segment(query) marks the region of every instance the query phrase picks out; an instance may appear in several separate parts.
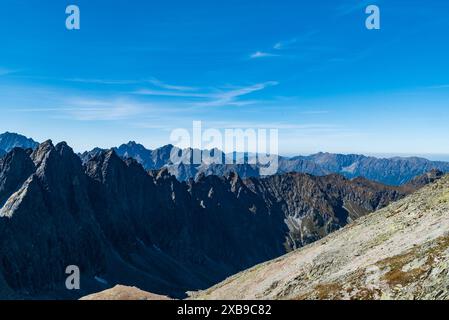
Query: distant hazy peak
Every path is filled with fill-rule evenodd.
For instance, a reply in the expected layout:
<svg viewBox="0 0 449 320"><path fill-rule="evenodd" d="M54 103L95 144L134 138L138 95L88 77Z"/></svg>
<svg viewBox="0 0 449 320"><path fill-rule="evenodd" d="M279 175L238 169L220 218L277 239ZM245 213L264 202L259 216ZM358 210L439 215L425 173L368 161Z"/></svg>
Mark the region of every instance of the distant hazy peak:
<svg viewBox="0 0 449 320"><path fill-rule="evenodd" d="M6 132L2 134L0 134L0 150L4 150L4 151L8 152L13 149L13 148L18 147L25 149L35 149L38 145L38 143L32 139L22 135L16 133ZM1 151L0 154L1 156Z"/></svg>

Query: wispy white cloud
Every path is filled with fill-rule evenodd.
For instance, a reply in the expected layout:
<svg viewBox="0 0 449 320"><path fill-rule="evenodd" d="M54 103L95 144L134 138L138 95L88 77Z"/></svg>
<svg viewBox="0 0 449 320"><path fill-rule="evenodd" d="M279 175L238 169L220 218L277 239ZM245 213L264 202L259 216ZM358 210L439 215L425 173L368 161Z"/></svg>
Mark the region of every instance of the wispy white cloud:
<svg viewBox="0 0 449 320"><path fill-rule="evenodd" d="M131 119L145 114L150 112L154 109L152 105L133 101L125 98L109 99L82 97L70 97L68 98L59 96L52 99L57 106L51 107L14 108L13 112L38 113L48 113L51 118L67 119L81 121L107 121Z"/></svg>
<svg viewBox="0 0 449 320"><path fill-rule="evenodd" d="M256 100L238 100L242 97L265 89L269 87L278 85L278 82L274 81L267 81L269 82L260 83L244 87L238 87L226 90L220 89L214 89L213 91L201 92L166 90L144 89L138 90L134 92L134 94L151 96L174 97L180 97L200 99L202 101L197 101L192 105L197 106L226 106L224 105L242 106L256 103Z"/></svg>
<svg viewBox="0 0 449 320"><path fill-rule="evenodd" d="M140 83L140 81L132 80L119 80L103 79L83 78L65 78L67 79L63 79L63 81L71 82L86 83L94 84L115 85L119 85L136 84Z"/></svg>
<svg viewBox="0 0 449 320"><path fill-rule="evenodd" d="M211 96L211 94L205 93L187 92L171 90L163 90L148 88L150 89L140 89L133 92L134 94L150 96L172 97L181 97L200 98L207 98Z"/></svg>
<svg viewBox="0 0 449 320"><path fill-rule="evenodd" d="M319 33L319 31L317 30L311 30L307 32L305 32L295 37L277 42L273 47L273 49L278 50L283 50L292 49L299 45L311 40L312 37Z"/></svg>
<svg viewBox="0 0 449 320"><path fill-rule="evenodd" d="M292 38L294 39L289 39L291 40L277 42L273 47L274 49L278 50L282 50L287 48L294 44L298 42L297 38Z"/></svg>
<svg viewBox="0 0 449 320"><path fill-rule="evenodd" d="M255 103L252 101L238 101L237 99L243 96L259 91L263 90L266 88L278 85L279 82L273 81L266 82L257 84L245 87L238 88L228 91L224 92L216 93L211 96L211 101L205 102L201 104L204 106L214 106L233 105L240 106Z"/></svg>
<svg viewBox="0 0 449 320"><path fill-rule="evenodd" d="M145 79L113 79L91 78L62 78L43 77L29 76L25 76L25 78L29 78L43 80L49 80L70 82L79 83L91 84L110 85L141 85L150 84L160 89L164 89L178 91L195 91L198 89L193 87L187 86L179 86L165 83L155 78ZM2 74L2 70L0 67L0 75Z"/></svg>
<svg viewBox="0 0 449 320"><path fill-rule="evenodd" d="M256 51L256 52L251 54L250 57L252 59L264 58L271 57L275 57L280 55L271 53L268 52Z"/></svg>
<svg viewBox="0 0 449 320"><path fill-rule="evenodd" d="M166 83L154 78L142 80L117 79L108 79L86 78L66 78L62 81L93 84L116 85L139 85L150 84L157 88L162 89L177 91L194 91L198 90L197 88L188 86L180 86Z"/></svg>
<svg viewBox="0 0 449 320"><path fill-rule="evenodd" d="M168 84L157 79L152 79L148 81L155 86L156 86L163 89L178 91L196 91L199 89L198 88L187 86L182 86L170 84Z"/></svg>
<svg viewBox="0 0 449 320"><path fill-rule="evenodd" d="M285 55L283 51L291 51L296 48L298 44L307 42L314 35L318 33L317 29L312 31L306 32L296 37L285 40L279 41L273 45L270 50L262 51L257 51L249 56L252 59L272 57L294 57L294 54Z"/></svg>
<svg viewBox="0 0 449 320"><path fill-rule="evenodd" d="M141 114L147 110L144 105L120 99L116 100L102 100L80 99L74 99L67 102L68 109L67 114L74 119L82 121L106 121L127 119Z"/></svg>

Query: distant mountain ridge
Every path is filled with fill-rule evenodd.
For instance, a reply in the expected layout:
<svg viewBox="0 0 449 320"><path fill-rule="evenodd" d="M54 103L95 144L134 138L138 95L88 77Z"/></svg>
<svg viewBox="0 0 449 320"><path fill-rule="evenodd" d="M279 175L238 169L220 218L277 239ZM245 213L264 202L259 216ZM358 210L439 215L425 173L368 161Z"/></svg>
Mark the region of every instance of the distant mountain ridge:
<svg viewBox="0 0 449 320"><path fill-rule="evenodd" d="M305 156L288 157L278 156L278 174L293 172L306 173L318 176L322 176L335 173L340 174L350 179L362 177L388 185L401 185L409 182L415 177L435 169L449 174L449 162L433 161L417 157L403 158L399 157L387 158L378 158L354 154L347 154L318 153L313 155ZM203 151L206 157L201 164L193 164L193 151L202 151L191 149L180 149L172 145L168 145L152 150L147 149L142 145L132 141L113 149L121 158L132 158L136 160L147 170L157 170L165 168L180 181L187 181L191 179L197 179L202 175L211 175L224 176L232 172L237 173L241 178L261 177L261 165L255 162L247 161L254 159L254 155L248 155L237 153L225 154L217 149ZM28 148L34 149L39 144L33 140L14 133L5 133L0 136L0 157L3 149L6 153L15 147ZM94 149L79 155L84 163L105 150L100 148ZM183 162L173 163L171 159L171 154L183 153ZM210 161L214 154L219 154L220 162ZM236 161L237 159L246 161Z"/></svg>
<svg viewBox="0 0 449 320"><path fill-rule="evenodd" d="M33 149L37 147L38 146L38 142L37 142L32 139L16 133L4 132L6 133L0 134L0 150L7 152L11 151L13 148L18 147L25 149ZM1 155L1 151L0 152L0 157Z"/></svg>
<svg viewBox="0 0 449 320"><path fill-rule="evenodd" d="M390 185L401 185L409 182L415 177L435 169L446 173L449 172L449 162L433 161L416 157L402 158L398 157L390 158L378 158L361 155L351 154L347 155L326 153L318 153L310 156L283 157L279 156L278 174L293 172L307 173L318 176L322 176L337 173L350 179L360 177ZM197 179L201 175L213 175L222 176L234 172L243 178L260 177L260 165L246 162L229 164L213 163L206 162L199 164L193 164L191 160L186 163L172 163L170 156L171 152L182 152L171 144L154 150L148 150L142 145L135 142L131 142L114 149L118 155L125 158L129 157L137 160L147 170L156 170L164 167L179 180ZM90 152L86 152L81 156L84 162L101 150L95 150ZM235 155L230 154L222 156L235 159ZM186 154L190 154L193 150L188 148Z"/></svg>
<svg viewBox="0 0 449 320"><path fill-rule="evenodd" d="M158 294L180 297L187 291L208 287L230 275L256 264L271 259L315 241L344 226L353 220L402 198L429 182L442 177L440 172L432 172L410 184L399 187L390 187L361 178L350 180L338 175L315 177L307 174L295 173L259 178L242 179L234 173L222 177L201 175L196 181L180 182L165 169L146 171L136 160L120 158L114 150L100 152L83 165L80 159L66 143L53 144L47 140L34 150L15 148L0 160L0 298L23 297L47 297L70 298L109 288L116 284L133 285ZM79 265L82 275L82 290L77 292L66 291L64 287L66 265Z"/></svg>

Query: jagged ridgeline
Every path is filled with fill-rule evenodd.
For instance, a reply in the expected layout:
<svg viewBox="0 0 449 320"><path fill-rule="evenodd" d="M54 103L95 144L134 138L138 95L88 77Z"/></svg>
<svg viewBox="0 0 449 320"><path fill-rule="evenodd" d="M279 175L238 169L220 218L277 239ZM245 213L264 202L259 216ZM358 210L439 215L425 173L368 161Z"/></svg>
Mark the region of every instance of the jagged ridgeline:
<svg viewBox="0 0 449 320"><path fill-rule="evenodd" d="M349 178L364 177L371 180L390 185L401 185L407 183L417 176L435 169L445 172L449 172L449 162L433 161L417 157L409 157L379 158L353 154L348 155L325 153L318 153L307 156L285 157L278 156L278 174L293 172L298 172L321 176L337 173ZM232 164L226 164L224 160L220 163L210 163L206 161L198 164L193 162L191 155L194 150L190 149L183 150L188 158L181 163L172 163L170 156L172 152L183 151L172 145L168 145L152 150L148 150L142 145L135 142L130 142L114 149L118 155L124 158L134 158L147 170L152 170L166 167L172 175L176 176L178 180L186 181L192 178L196 179L202 175L214 175L223 176L235 171L242 178L261 177L261 165L254 159L254 155L233 153L224 156L234 159L247 160ZM105 150L97 148L80 155L84 162L88 161L91 157ZM221 152L219 149L212 150L202 150L205 154Z"/></svg>
<svg viewBox="0 0 449 320"><path fill-rule="evenodd" d="M148 172L137 161L130 159L124 160L113 150L99 152L83 164L78 155L64 142L54 146L50 140L32 149L15 148L0 159L0 298L74 298L120 284L137 286L144 290L173 297L183 297L186 291L209 287L228 276L261 262L271 259L323 237L353 220L399 199L441 176L439 172L432 172L401 187L387 186L360 178L352 181L338 175L319 177L295 173L262 178L242 179L233 172L223 177L202 175L196 181L180 182L165 169ZM68 291L65 287L65 267L76 264L81 270L81 291Z"/></svg>

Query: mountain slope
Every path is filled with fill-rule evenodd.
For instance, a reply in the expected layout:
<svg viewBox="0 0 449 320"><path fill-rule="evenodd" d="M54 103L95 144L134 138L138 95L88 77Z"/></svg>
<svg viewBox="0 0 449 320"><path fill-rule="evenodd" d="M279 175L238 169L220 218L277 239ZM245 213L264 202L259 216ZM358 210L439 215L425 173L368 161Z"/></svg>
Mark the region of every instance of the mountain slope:
<svg viewBox="0 0 449 320"><path fill-rule="evenodd" d="M33 140L22 135L21 135L14 133L6 132L2 134L0 134L0 150L4 150L4 151L8 152L13 149L13 148L18 147L25 149L33 149L37 147L38 143ZM1 152L0 155L1 157Z"/></svg>
<svg viewBox="0 0 449 320"><path fill-rule="evenodd" d="M234 276L208 290L194 294L197 299L385 299L449 299L449 175L424 188L410 196L370 215L363 217L345 228L313 244L272 261L257 266Z"/></svg>

